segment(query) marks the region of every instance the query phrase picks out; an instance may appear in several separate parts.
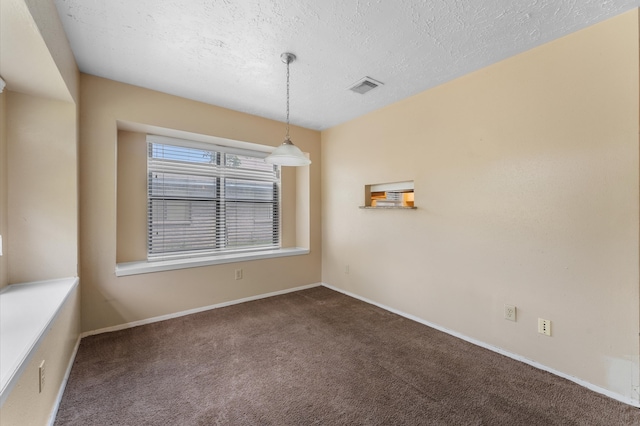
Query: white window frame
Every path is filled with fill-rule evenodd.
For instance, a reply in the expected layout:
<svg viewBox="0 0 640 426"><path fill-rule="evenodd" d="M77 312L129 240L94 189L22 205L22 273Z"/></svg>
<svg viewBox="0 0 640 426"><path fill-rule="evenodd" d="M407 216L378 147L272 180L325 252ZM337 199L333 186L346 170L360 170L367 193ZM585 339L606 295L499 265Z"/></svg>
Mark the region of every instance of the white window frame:
<svg viewBox="0 0 640 426"><path fill-rule="evenodd" d="M218 161L214 163L187 163L174 160L161 160L153 159L148 150L147 157L147 175L148 179L147 192L147 262L152 263L194 258L201 259L209 259L219 257L223 259L233 259L238 255L268 253L279 252L281 242L281 206L280 169L275 165L272 176L268 172L228 167ZM229 240L226 218L226 205L233 204L251 203L251 200L225 197L224 191L225 183L239 179L249 179L274 184L274 201L261 201L273 206L271 211L273 215L272 228L273 241L257 245L231 248L226 246ZM158 229L162 232L168 230L161 224L153 228L153 201L162 203L167 201L184 202L189 206L194 206L201 202L215 205L215 214L207 220L215 222L215 231L211 230L208 248L199 248L195 250L167 250L159 243L164 242L162 235L152 231ZM214 198L192 199L185 196L170 196L164 197L152 194L151 173L166 173L174 168L181 173L194 175L203 174L217 182ZM246 156L263 159L268 153L188 140L148 134L147 139L147 147L149 151L152 144L158 144L195 149L215 153L217 158L225 159L227 154ZM242 229L236 238L244 237ZM190 242L187 234L183 242Z"/></svg>

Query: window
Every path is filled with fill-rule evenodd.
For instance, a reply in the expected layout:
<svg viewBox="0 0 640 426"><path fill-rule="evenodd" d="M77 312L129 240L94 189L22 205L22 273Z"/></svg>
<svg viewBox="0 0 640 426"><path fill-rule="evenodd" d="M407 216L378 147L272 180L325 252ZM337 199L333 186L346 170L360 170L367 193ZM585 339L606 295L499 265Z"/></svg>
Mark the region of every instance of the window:
<svg viewBox="0 0 640 426"><path fill-rule="evenodd" d="M279 168L264 162L265 153L219 146L152 135L147 135L148 153L148 231L147 248L148 260L200 256L242 251L271 250L280 247L280 187Z"/></svg>

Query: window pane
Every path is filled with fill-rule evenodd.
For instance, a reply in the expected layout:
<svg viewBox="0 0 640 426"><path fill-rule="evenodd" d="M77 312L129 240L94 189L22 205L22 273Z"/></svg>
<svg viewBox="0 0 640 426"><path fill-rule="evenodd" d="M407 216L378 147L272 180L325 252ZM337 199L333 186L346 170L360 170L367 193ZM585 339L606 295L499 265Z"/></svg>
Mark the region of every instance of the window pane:
<svg viewBox="0 0 640 426"><path fill-rule="evenodd" d="M217 147L221 151L184 147L153 142L154 136L149 136L148 165L148 255L150 259L174 255L204 255L242 249L267 249L279 247L279 168L264 162L261 152L255 156L225 153L223 148Z"/></svg>
<svg viewBox="0 0 640 426"><path fill-rule="evenodd" d="M149 176L149 189L151 197L160 197L171 198L175 197L196 198L215 198L217 192L216 188L217 182L217 177L190 175L161 172L152 172Z"/></svg>
<svg viewBox="0 0 640 426"><path fill-rule="evenodd" d="M234 200L269 201L274 201L274 190L275 184L249 180L239 179L231 179L227 178L225 181L225 198Z"/></svg>
<svg viewBox="0 0 640 426"><path fill-rule="evenodd" d="M230 248L236 248L250 246L254 246L273 245L277 240L277 227L274 227L274 219L276 219L276 215L274 215L274 204L268 203L227 202L225 210L226 222L226 245Z"/></svg>
<svg viewBox="0 0 640 426"><path fill-rule="evenodd" d="M225 165L228 167L239 168L257 171L274 172L274 166L265 162L262 158L259 158L226 153L225 156Z"/></svg>
<svg viewBox="0 0 640 426"><path fill-rule="evenodd" d="M158 159L173 160L182 162L197 163L209 163L216 164L219 153L213 151L169 145L155 143L151 143L150 154L152 158Z"/></svg>
<svg viewBox="0 0 640 426"><path fill-rule="evenodd" d="M216 223L217 201L159 200L152 200L150 204L150 213L149 230L150 234L149 247L149 253L156 253L210 249L216 249Z"/></svg>

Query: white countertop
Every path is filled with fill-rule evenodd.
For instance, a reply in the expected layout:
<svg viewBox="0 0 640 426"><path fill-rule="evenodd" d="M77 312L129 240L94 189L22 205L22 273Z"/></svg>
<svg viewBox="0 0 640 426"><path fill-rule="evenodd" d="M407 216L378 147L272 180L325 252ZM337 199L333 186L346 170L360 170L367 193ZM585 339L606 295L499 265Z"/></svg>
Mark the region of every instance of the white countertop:
<svg viewBox="0 0 640 426"><path fill-rule="evenodd" d="M77 277L10 285L0 291L0 406L4 402L10 390L26 365L33 350L37 347L73 288L77 285L79 281Z"/></svg>

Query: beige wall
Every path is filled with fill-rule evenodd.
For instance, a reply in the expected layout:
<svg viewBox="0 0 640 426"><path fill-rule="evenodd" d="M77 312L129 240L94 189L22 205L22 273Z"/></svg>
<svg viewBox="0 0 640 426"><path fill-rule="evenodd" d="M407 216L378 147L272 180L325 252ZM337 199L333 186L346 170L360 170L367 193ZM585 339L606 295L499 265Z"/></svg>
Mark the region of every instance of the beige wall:
<svg viewBox="0 0 640 426"><path fill-rule="evenodd" d="M637 402L640 381L639 352L639 108L639 55L638 10L634 10L339 126L322 132L323 282L333 285L586 381ZM415 210L362 210L365 184L415 180ZM519 313L516 323L503 320L503 304L516 304ZM537 334L537 318L552 320L552 338Z"/></svg>
<svg viewBox="0 0 640 426"><path fill-rule="evenodd" d="M117 185L116 196L116 259L116 263L146 260L147 254L146 238L147 216L147 184L146 167L147 155L146 134L121 130L117 134L117 170L116 181Z"/></svg>
<svg viewBox="0 0 640 426"><path fill-rule="evenodd" d="M71 49L60 21L53 0L1 0L0 5L0 74L6 81L9 90L43 97L77 103L79 73Z"/></svg>
<svg viewBox="0 0 640 426"><path fill-rule="evenodd" d="M7 108L8 208L8 227L10 232L7 239L8 279L10 283L15 283L77 276L77 199L76 106L71 103L32 96L9 91L7 95Z"/></svg>
<svg viewBox="0 0 640 426"><path fill-rule="evenodd" d="M4 288L8 283L6 244L8 233L8 222L7 218L8 214L7 195L8 184L7 183L7 151L6 128L6 91L0 94L0 234L3 238L2 244L3 256L0 256L0 289Z"/></svg>
<svg viewBox="0 0 640 426"><path fill-rule="evenodd" d="M3 0L0 6L0 71L7 84L3 97L1 118L6 120L2 126L2 178L0 182L0 232L6 233L4 255L0 260L0 285L73 276L77 276L78 264L77 142L78 122L77 102L79 86L79 74L72 52L53 3L45 0Z"/></svg>
<svg viewBox="0 0 640 426"><path fill-rule="evenodd" d="M128 141L126 132L121 132L118 144L118 125L123 131L138 126L149 126L274 146L281 143L285 126L281 123L83 74L81 78L80 175L80 196L82 304L83 329L89 331L251 296L319 282L321 275L320 210L320 132L294 127L292 131L293 140L304 151L310 153L313 163L308 170L310 184L308 226L311 253L307 255L237 263L120 277L114 275L116 260L140 258L140 234L132 239L134 246L125 249L117 238L118 228L145 234L146 228L141 226L140 215L127 213L129 206L117 206L117 200L122 202L116 190L123 183L117 181L117 158L123 156L122 149L135 156L136 146L122 146ZM303 219L291 195L299 190L298 185L291 185L283 202L283 222L295 229ZM244 279L234 280L234 270L242 267ZM134 174L121 174L122 179L142 179Z"/></svg>
<svg viewBox="0 0 640 426"><path fill-rule="evenodd" d="M46 46L47 51L56 69L56 75L62 79L64 85L65 97L64 99L72 102L77 103L79 96L79 74L75 59L69 43L66 37L62 23L59 18L57 9L53 1L41 0L7 0L13 2L24 2Z"/></svg>
<svg viewBox="0 0 640 426"><path fill-rule="evenodd" d="M0 231L4 238L4 256L0 257L0 286L21 282L76 276L78 260L77 146L78 114L76 103L78 92L78 70L53 3L45 0L8 0L1 0L0 5L0 73L8 84L0 99ZM46 425L80 332L80 289L75 289L53 323L0 410L0 425ZM46 385L43 393L38 393L37 368L42 359L46 360Z"/></svg>
<svg viewBox="0 0 640 426"><path fill-rule="evenodd" d="M46 336L30 359L20 378L16 383L7 399L0 409L0 425L5 426L39 426L46 425L56 402L61 383L65 375L78 338L80 327L80 305L79 288L75 287L50 327ZM39 365L45 359L45 385L42 393L39 392Z"/></svg>

